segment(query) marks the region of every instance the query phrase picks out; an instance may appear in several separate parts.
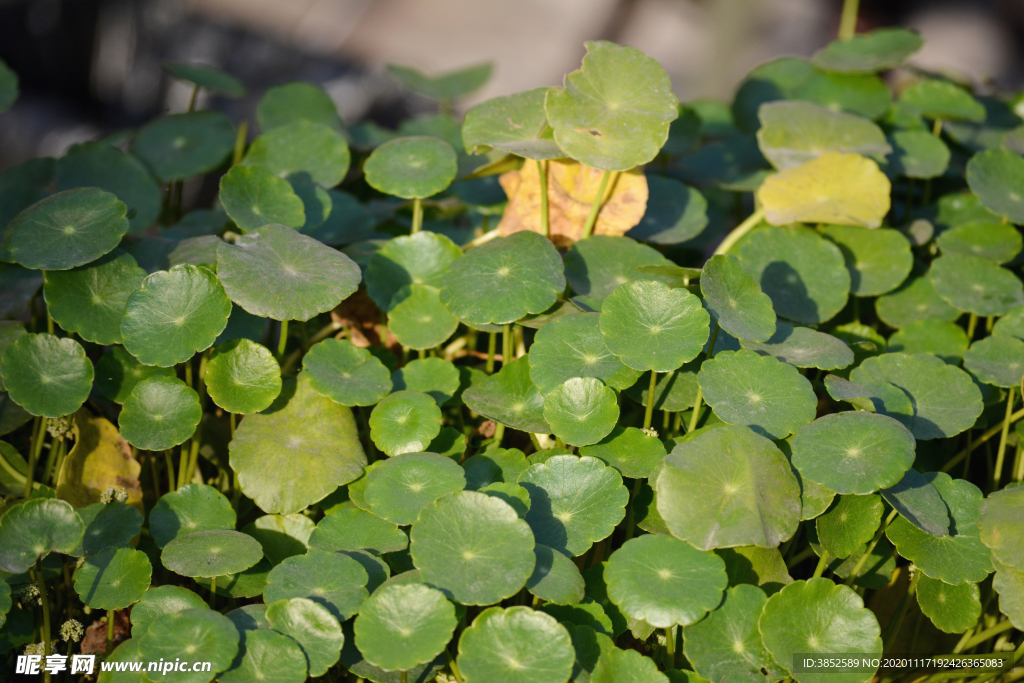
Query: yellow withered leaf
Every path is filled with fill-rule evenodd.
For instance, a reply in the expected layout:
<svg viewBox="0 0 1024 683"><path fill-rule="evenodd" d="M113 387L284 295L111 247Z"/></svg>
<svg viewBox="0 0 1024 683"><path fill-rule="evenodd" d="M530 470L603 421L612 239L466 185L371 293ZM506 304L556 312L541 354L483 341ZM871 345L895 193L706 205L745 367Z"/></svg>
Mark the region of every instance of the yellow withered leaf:
<svg viewBox="0 0 1024 683"><path fill-rule="evenodd" d="M579 239L597 193L604 172L573 161L552 161L545 162L547 167L549 214L549 236L556 245L567 247ZM614 173L609 184L592 234L623 235L640 222L646 210L648 190L645 176L637 169L625 172ZM503 174L499 180L509 199L499 227L501 234L506 235L522 230L541 231L541 217L540 176L537 163L528 160L521 169Z"/></svg>
<svg viewBox="0 0 1024 683"><path fill-rule="evenodd" d="M116 427L103 417L94 417L83 407L74 416L75 445L67 455L59 473L57 487L57 497L70 503L77 509L98 502L105 490L110 487L122 487L128 494L127 503L134 506L144 513L139 475L142 467L132 456L131 447L120 435Z"/></svg>
<svg viewBox="0 0 1024 683"><path fill-rule="evenodd" d="M831 152L768 177L761 186L758 196L768 222L778 226L799 222L847 225L875 228L879 226L890 208L891 183L875 162L858 154Z"/></svg>

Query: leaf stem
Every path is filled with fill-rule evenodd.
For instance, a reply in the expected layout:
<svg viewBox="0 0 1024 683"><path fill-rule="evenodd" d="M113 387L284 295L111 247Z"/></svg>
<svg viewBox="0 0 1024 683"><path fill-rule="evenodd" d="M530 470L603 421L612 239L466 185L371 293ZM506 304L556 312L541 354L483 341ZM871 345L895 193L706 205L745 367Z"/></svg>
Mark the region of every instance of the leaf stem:
<svg viewBox="0 0 1024 683"><path fill-rule="evenodd" d="M937 137L941 135L943 128L943 121L940 117L934 120L932 133Z"/></svg>
<svg viewBox="0 0 1024 683"><path fill-rule="evenodd" d="M1010 657L1008 663L1001 670L984 674L973 679L970 683L982 683L1005 673L1015 667L1024 655L1024 640Z"/></svg>
<svg viewBox="0 0 1024 683"><path fill-rule="evenodd" d="M190 112L196 111L195 110L199 93L201 88L199 84L195 84L192 91L187 111Z"/></svg>
<svg viewBox="0 0 1024 683"><path fill-rule="evenodd" d="M856 27L859 10L860 0L844 0L838 34L838 38L843 41L847 41L853 38L856 32Z"/></svg>
<svg viewBox="0 0 1024 683"><path fill-rule="evenodd" d="M34 472L39 456L41 452L48 422L48 418L43 416L37 417L38 425L31 443L30 454L25 482L24 496L27 500L31 494L33 486Z"/></svg>
<svg viewBox="0 0 1024 683"><path fill-rule="evenodd" d="M696 396L692 414L687 433L693 432L696 428L699 421L702 401L702 389L698 383L698 390ZM706 358L709 359L713 358L714 349L720 327L716 320L715 325L710 337Z"/></svg>
<svg viewBox="0 0 1024 683"><path fill-rule="evenodd" d="M495 229L488 231L472 240L461 247L462 251L466 251L473 247L479 246L495 239L501 236L500 228L495 228Z"/></svg>
<svg viewBox="0 0 1024 683"><path fill-rule="evenodd" d="M845 581L845 585L852 586L853 583L860 574L869 557L889 525L895 518L897 514L897 510L893 509L880 527L876 532L875 535Z"/></svg>
<svg viewBox="0 0 1024 683"><path fill-rule="evenodd" d="M502 341L502 368L508 365L513 359L513 342L511 328L510 324L503 324Z"/></svg>
<svg viewBox="0 0 1024 683"><path fill-rule="evenodd" d="M940 471L947 472L953 468L971 452L981 445L1002 432L1002 423L985 431L980 437L975 440L966 448L944 465ZM1024 417L1024 408L1010 415L1009 423L1013 423Z"/></svg>
<svg viewBox="0 0 1024 683"><path fill-rule="evenodd" d="M816 578L821 577L825 569L826 569L829 557L829 552L823 549L820 557L816 567L812 576L812 578Z"/></svg>
<svg viewBox="0 0 1024 683"><path fill-rule="evenodd" d="M419 198L413 198L412 215L412 225L410 234L416 234L421 230L423 219L423 211L422 200Z"/></svg>
<svg viewBox="0 0 1024 683"><path fill-rule="evenodd" d="M494 362L496 346L496 332L489 332L487 360L485 367L486 374L492 374L494 370Z"/></svg>
<svg viewBox="0 0 1024 683"><path fill-rule="evenodd" d="M913 573L906 591L897 607L897 610L887 625L882 637L883 641L883 652L888 651L897 637L908 610L911 602L916 592L917 585L920 579L922 572L911 564L911 570Z"/></svg>
<svg viewBox="0 0 1024 683"><path fill-rule="evenodd" d="M170 449L164 451L168 476L169 493L177 490L174 465Z"/></svg>
<svg viewBox="0 0 1024 683"><path fill-rule="evenodd" d="M644 480L638 478L634 480L630 493L628 504L627 519L623 543L627 542L632 538L635 531L635 516L633 502L638 494Z"/></svg>
<svg viewBox="0 0 1024 683"><path fill-rule="evenodd" d="M35 562L37 587L39 591L43 614L43 635L44 657L49 657L51 654L51 621L49 599L46 590L41 556ZM51 680L50 673L44 670L44 680L48 682Z"/></svg>
<svg viewBox="0 0 1024 683"><path fill-rule="evenodd" d="M998 491L1002 473L1008 436L1010 420L1012 416L1012 410L1014 402L1016 387L1009 387L1008 392L1005 415L1002 425L1001 435L992 479L992 491Z"/></svg>
<svg viewBox="0 0 1024 683"><path fill-rule="evenodd" d="M408 683L408 672L406 671L401 671L400 678L400 683Z"/></svg>
<svg viewBox="0 0 1024 683"><path fill-rule="evenodd" d="M215 609L216 599L216 594L217 578L219 578L215 576L211 578L210 591L210 608L211 610Z"/></svg>
<svg viewBox="0 0 1024 683"><path fill-rule="evenodd" d="M452 657L447 647L443 650L453 675L458 683L465 683L458 666Z"/></svg>
<svg viewBox="0 0 1024 683"><path fill-rule="evenodd" d="M547 176L547 162L539 160L536 161L538 169L540 188L540 223L541 235L545 237L549 237L549 210L548 199Z"/></svg>
<svg viewBox="0 0 1024 683"><path fill-rule="evenodd" d="M282 320L280 323L280 330L278 344L278 357L283 359L287 344L289 320Z"/></svg>
<svg viewBox="0 0 1024 683"><path fill-rule="evenodd" d="M232 158L232 165L236 165L240 163L244 157L246 145L248 129L248 125L247 121L243 121L238 125Z"/></svg>
<svg viewBox="0 0 1024 683"><path fill-rule="evenodd" d="M731 231L715 250L714 255L726 254L740 239L764 219L765 213L763 208L758 208L750 216Z"/></svg>
<svg viewBox="0 0 1024 683"><path fill-rule="evenodd" d="M113 610L107 610L107 636L104 654L109 655L112 649L114 634L114 620L115 618Z"/></svg>
<svg viewBox="0 0 1024 683"><path fill-rule="evenodd" d="M670 669L674 668L675 650L675 625L665 629L666 644L665 649L665 665L666 669Z"/></svg>
<svg viewBox="0 0 1024 683"><path fill-rule="evenodd" d="M647 404L644 419L644 430L649 429L651 425L653 412L653 408L655 400L655 396L657 373L652 369L647 396Z"/></svg>
<svg viewBox="0 0 1024 683"><path fill-rule="evenodd" d="M597 220L600 209L604 201L604 197L612 172L606 170L603 175L595 198L592 204L581 234L581 239L585 239L591 236Z"/></svg>
<svg viewBox="0 0 1024 683"><path fill-rule="evenodd" d="M952 651L953 654L958 654L964 650L968 650L1004 632L1013 628L1013 623L1007 620L983 631L972 637L965 637Z"/></svg>

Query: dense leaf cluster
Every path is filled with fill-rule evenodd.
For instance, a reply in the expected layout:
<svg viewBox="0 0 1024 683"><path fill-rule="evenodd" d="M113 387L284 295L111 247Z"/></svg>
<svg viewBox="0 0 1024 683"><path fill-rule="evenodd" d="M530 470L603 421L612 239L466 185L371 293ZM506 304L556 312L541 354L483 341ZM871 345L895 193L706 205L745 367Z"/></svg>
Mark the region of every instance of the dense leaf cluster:
<svg viewBox="0 0 1024 683"><path fill-rule="evenodd" d="M1024 286L1019 278L1024 218L1024 129L1019 104L907 69L897 97L878 73L899 67L922 43L912 31L885 29L832 43L811 59L783 58L756 68L731 103L678 103L661 66L635 49L597 41L563 86L488 100L453 119L451 103L487 81L489 65L434 78L396 66L394 76L442 105L442 114L411 119L394 132L368 123L345 128L325 91L303 82L270 89L258 103L256 140L216 110L173 113L128 134L73 147L60 159L37 159L0 173L0 435L0 652L51 651L59 619L92 621L86 641L57 644L59 652L100 652L109 661L210 661L214 670L180 680L285 683L309 678L477 683L868 682L876 671L807 672L796 660L814 654L1024 652L1024 421ZM216 69L177 64L168 72L222 97L240 97L244 86ZM182 212L184 190L203 175L219 184L214 208ZM0 69L0 109L14 100L16 79ZM99 681L148 681L141 673L103 673Z"/></svg>

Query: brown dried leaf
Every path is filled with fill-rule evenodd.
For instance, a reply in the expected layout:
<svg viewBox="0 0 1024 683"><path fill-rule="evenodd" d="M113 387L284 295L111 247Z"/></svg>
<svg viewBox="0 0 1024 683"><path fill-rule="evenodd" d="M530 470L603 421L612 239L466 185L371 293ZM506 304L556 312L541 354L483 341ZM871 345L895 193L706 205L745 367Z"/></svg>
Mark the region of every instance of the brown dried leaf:
<svg viewBox="0 0 1024 683"><path fill-rule="evenodd" d="M110 487L123 487L128 493L127 503L145 513L142 501L142 491L139 479L141 467L132 455L131 447L120 435L116 427L103 417L94 417L83 407L74 416L75 445L66 457L60 471L57 486L57 497L70 503L77 509L98 502L105 490Z"/></svg>
<svg viewBox="0 0 1024 683"><path fill-rule="evenodd" d="M80 647L81 654L101 654L105 652L108 628L105 617L98 619L88 626ZM130 618L127 610L116 610L114 624L114 634L112 642L112 649L121 643L130 638ZM93 613L100 613L100 610Z"/></svg>
<svg viewBox="0 0 1024 683"><path fill-rule="evenodd" d="M604 172L573 161L552 161L547 162L550 238L558 246L567 247L581 237L583 228L598 190ZM638 168L630 171L613 174L605 193L604 202L592 234L623 235L640 222L646 210L648 191L646 178ZM499 225L501 234L506 235L522 230L540 231L540 177L536 163L526 162L520 170L504 174L498 179L510 200Z"/></svg>

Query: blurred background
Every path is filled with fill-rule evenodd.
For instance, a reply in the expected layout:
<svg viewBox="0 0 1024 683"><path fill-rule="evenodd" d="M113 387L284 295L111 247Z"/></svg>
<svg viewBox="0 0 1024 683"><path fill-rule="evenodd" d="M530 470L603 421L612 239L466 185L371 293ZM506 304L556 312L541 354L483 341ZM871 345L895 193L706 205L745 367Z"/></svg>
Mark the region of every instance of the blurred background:
<svg viewBox="0 0 1024 683"><path fill-rule="evenodd" d="M809 55L836 37L842 0L0 0L0 56L20 75L22 95L13 108L0 116L0 170L38 155L59 156L72 144L138 125L157 114L185 110L192 87L167 77L159 66L166 61L193 61L217 66L239 77L250 89L246 99L211 102L237 120L249 118L265 88L297 79L323 84L348 125L367 118L389 127L411 113L431 110L434 106L398 88L383 67L393 61L434 74L489 60L495 64L493 79L463 106L491 97L537 87L560 85L563 75L579 67L585 40L605 39L637 47L661 62L682 101L698 98L728 99L743 76L757 64L786 54ZM859 31L892 24L918 29L927 45L910 63L968 81L983 90L1016 90L1024 84L1024 0L861 0Z"/></svg>

